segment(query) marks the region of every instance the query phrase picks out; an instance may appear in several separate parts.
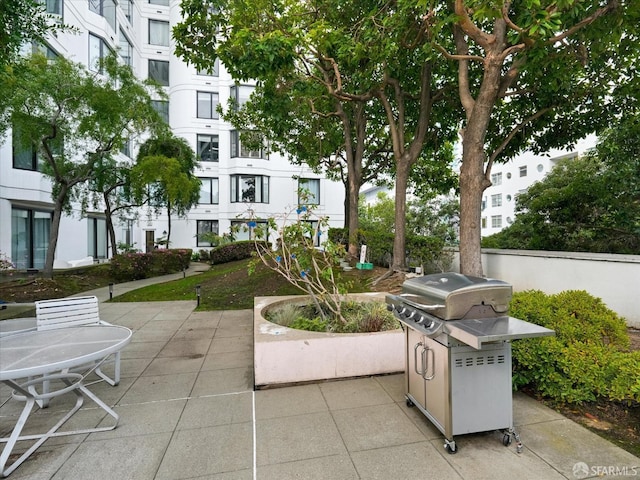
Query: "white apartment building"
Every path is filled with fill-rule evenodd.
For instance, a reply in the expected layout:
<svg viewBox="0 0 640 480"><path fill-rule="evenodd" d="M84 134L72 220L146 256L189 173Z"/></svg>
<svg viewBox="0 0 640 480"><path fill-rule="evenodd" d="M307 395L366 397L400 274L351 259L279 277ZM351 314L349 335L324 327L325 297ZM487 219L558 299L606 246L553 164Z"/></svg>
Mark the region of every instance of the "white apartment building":
<svg viewBox="0 0 640 480"><path fill-rule="evenodd" d="M38 46L51 56L61 55L94 69L97 59L117 50L122 61L130 65L139 78L153 78L165 87L169 101L158 101L156 107L165 115L174 134L186 139L197 154L200 162L196 175L202 180L200 203L189 212L186 219L171 218L171 247L199 249L211 246L197 239L197 233L212 232L222 234L230 231L232 225L245 223L250 207L258 219L289 211L298 204L298 189L301 184L313 194L316 213L329 217L331 227L342 227L344 223L344 186L313 173L307 166L296 166L278 154L249 150L242 146L239 133L221 119L216 109L219 103L226 106L231 96L241 103L249 97L253 87L249 84L237 84L220 63L212 72L199 72L174 55L171 28L182 19L178 0L46 0L47 9L54 15L60 15L64 24L76 27L77 33L66 32L51 36L47 46ZM10 257L19 269L42 268L47 250L52 210L50 181L38 171L37 160L16 154L10 132L0 145L0 252ZM56 257L59 263L91 256L97 260L111 256L103 213L95 210L82 219L77 205L72 215L65 215L61 222ZM159 238L164 237L168 228L167 218L142 209L137 216L122 219L116 226L118 241L144 251L152 249ZM128 152L133 159L142 139L132 139Z"/></svg>
<svg viewBox="0 0 640 480"><path fill-rule="evenodd" d="M560 160L577 157L596 145L596 137L592 135L578 141L573 150L553 150L539 154L528 151L503 164L494 164L491 171L491 178L492 186L486 189L483 194L481 224L481 233L483 237L497 233L512 224L515 218L515 200L518 194L525 191L534 183L543 179Z"/></svg>

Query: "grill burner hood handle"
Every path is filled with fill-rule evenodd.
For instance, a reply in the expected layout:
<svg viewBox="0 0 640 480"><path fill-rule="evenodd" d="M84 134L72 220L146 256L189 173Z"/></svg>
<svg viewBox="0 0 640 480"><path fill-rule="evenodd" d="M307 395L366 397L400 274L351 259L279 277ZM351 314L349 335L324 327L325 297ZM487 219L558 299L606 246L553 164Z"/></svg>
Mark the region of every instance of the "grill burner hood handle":
<svg viewBox="0 0 640 480"><path fill-rule="evenodd" d="M439 309L446 308L446 305L435 304L424 304L412 301L401 294L400 296L405 303L419 309L427 311L434 311Z"/></svg>

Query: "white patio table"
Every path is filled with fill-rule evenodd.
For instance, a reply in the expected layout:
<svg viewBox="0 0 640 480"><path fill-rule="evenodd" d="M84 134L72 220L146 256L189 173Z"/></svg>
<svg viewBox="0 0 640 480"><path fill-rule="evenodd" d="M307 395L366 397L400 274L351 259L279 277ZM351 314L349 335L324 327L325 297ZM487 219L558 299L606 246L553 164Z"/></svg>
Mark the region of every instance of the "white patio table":
<svg viewBox="0 0 640 480"><path fill-rule="evenodd" d="M0 438L0 443L6 443L0 456L0 476L6 477L28 458L38 447L51 437L111 430L117 426L119 416L83 384L84 379L110 355L120 350L131 341L132 331L126 327L110 325L93 325L40 331L36 331L0 337L0 381L13 389L12 398L26 403L9 437ZM52 427L46 433L20 436L30 414L37 403L72 391L77 396L75 405ZM89 398L115 420L112 426L70 431L58 432L59 428L66 422L82 407L85 397ZM8 467L7 462L17 442L24 440L37 440L33 445ZM35 387L46 381L58 380L63 383L59 388L43 393L38 393ZM82 373L72 373L67 370L87 364L87 370Z"/></svg>

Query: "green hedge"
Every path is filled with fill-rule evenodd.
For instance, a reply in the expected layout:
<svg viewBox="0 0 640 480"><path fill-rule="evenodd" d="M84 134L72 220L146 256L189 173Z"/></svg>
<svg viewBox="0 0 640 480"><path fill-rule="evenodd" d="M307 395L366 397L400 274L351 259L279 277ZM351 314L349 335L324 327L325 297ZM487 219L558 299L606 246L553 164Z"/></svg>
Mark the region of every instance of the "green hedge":
<svg viewBox="0 0 640 480"><path fill-rule="evenodd" d="M255 250L255 243L252 239L247 241L241 241L222 245L211 250L209 254L209 262L212 264L219 264L239 260L247 259L252 257Z"/></svg>
<svg viewBox="0 0 640 480"><path fill-rule="evenodd" d="M178 272L188 268L191 259L192 251L189 249L160 249L147 253L126 253L113 256L110 261L110 273L114 280L122 282L147 278L153 276Z"/></svg>
<svg viewBox="0 0 640 480"><path fill-rule="evenodd" d="M629 339L624 319L606 307L603 302L584 291L567 291L551 296L539 291L528 291L514 294L510 308L510 315L556 330L556 336L532 339L520 340L513 343L514 387L531 386L542 395L563 403L579 403L603 398L622 401L640 401L640 351L629 352Z"/></svg>

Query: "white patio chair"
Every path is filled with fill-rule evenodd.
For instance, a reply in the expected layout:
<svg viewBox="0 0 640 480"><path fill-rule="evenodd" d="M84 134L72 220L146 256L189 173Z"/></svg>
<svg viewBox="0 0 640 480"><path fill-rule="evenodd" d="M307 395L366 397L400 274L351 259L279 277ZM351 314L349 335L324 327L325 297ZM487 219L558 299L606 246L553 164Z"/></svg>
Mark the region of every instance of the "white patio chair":
<svg viewBox="0 0 640 480"><path fill-rule="evenodd" d="M101 324L108 325L110 324L101 320L99 316L98 299L94 296L86 296L82 297L75 297L37 301L35 302L36 308L36 326L37 330L47 330L71 327L76 326L97 325ZM120 352L113 354L114 373L113 378L104 373L101 369L101 366L96 369L95 373L112 386L118 385L120 380Z"/></svg>

